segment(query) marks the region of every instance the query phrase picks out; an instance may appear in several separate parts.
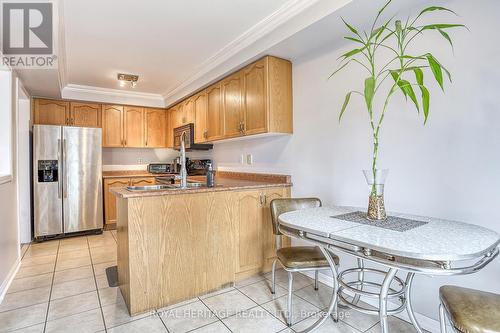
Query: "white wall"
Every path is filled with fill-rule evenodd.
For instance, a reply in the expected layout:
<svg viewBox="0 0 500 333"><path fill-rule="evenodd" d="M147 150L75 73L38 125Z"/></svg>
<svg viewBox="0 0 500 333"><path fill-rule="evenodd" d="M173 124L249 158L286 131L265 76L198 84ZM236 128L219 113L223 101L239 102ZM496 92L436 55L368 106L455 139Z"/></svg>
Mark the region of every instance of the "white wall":
<svg viewBox="0 0 500 333"><path fill-rule="evenodd" d="M12 75L11 70L0 65L0 142L3 144L0 144L0 183L11 178L12 170L12 144L11 146L12 138L12 132L10 124L12 123L12 113L10 112L12 107L12 96L10 87L12 86Z"/></svg>
<svg viewBox="0 0 500 333"><path fill-rule="evenodd" d="M500 2L493 0L472 1L458 0L445 3L460 14L460 20L466 23L471 31L456 31L455 36L455 56L451 54L449 47L440 37L432 37L423 45L435 51L436 56L454 73L454 84L446 84L445 95L433 84L431 94L431 115L427 126L422 125L423 119L401 98L397 98L388 112L381 137L381 167L390 168L386 191L386 205L389 210L460 220L487 227L500 232L499 216L500 198L500 106L498 93L500 44L495 42L495 30L500 10ZM348 70L330 81L325 80L337 64L336 57L352 46L340 41L335 45L329 45L308 54L300 59L293 59L294 133L292 137L267 138L217 144L212 155L219 168L225 169L290 173L294 184L293 191L294 196L319 196L326 204L366 206L368 192L361 170L370 166L371 142L367 115L362 102L354 100L340 125L337 119L346 92L352 87L361 87L362 79L358 70ZM444 284L455 284L500 293L500 260L496 260L479 273L468 276L445 278L417 277L415 283L415 307L417 312L437 319L438 287ZM243 167L239 163L239 155L252 152L255 165Z"/></svg>
<svg viewBox="0 0 500 333"><path fill-rule="evenodd" d="M12 170L14 170L12 179L6 183L0 184L0 276L0 302L8 284L15 273L18 266L20 254L19 231L17 221L17 185L16 162L14 161ZM12 137L10 141L13 156L16 156L15 138L16 132L16 120L14 102L8 109L2 108L0 112L10 112L12 116L11 120ZM12 94L12 100L15 100L15 86L11 84L11 86L2 86L1 89ZM11 82L15 82L14 78Z"/></svg>
<svg viewBox="0 0 500 333"><path fill-rule="evenodd" d="M22 85L20 80L16 80L17 98L17 156L17 187L18 221L20 238L20 242L24 244L31 242L31 221L30 188L31 184L30 169L31 162L30 155L30 143L31 115L30 100Z"/></svg>

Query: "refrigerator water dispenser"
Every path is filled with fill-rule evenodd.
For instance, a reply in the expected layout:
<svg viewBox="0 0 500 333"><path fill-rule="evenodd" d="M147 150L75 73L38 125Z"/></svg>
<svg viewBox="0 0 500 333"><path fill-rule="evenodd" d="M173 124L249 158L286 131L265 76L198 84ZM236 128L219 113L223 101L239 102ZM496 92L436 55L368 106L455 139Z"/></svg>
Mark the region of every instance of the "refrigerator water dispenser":
<svg viewBox="0 0 500 333"><path fill-rule="evenodd" d="M38 183L53 182L58 182L58 161L56 160L39 160L38 163Z"/></svg>

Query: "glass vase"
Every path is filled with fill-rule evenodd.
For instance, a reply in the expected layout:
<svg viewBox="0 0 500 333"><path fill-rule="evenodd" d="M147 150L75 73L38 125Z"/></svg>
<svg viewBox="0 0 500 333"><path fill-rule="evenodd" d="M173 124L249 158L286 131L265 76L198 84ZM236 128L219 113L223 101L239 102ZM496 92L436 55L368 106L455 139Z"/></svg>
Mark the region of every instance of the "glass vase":
<svg viewBox="0 0 500 333"><path fill-rule="evenodd" d="M363 170L363 172L369 188L369 198L367 216L368 220L385 220L387 217L385 209L384 200L384 187L385 183L388 173L389 169L376 169L375 172L372 170Z"/></svg>

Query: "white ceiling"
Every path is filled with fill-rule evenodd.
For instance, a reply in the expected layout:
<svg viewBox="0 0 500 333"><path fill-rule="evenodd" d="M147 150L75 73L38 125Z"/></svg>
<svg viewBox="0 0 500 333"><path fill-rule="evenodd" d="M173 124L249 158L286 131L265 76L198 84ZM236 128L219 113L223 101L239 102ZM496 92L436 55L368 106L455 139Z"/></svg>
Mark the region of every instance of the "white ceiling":
<svg viewBox="0 0 500 333"><path fill-rule="evenodd" d="M56 70L33 70L21 71L20 75L28 91L33 95L40 96L98 100L103 101L153 104L159 106L167 104L200 87L198 80L209 73L220 76L263 52L271 46L347 3L352 0L198 0L105 0L53 0L58 6L58 36L57 41L59 64ZM118 72L137 74L141 77L136 88L120 87L116 79ZM265 40L258 51L249 51L250 46L261 40ZM278 30L292 20L290 34ZM268 37L277 30L280 39ZM234 57L238 53L242 54L239 58Z"/></svg>
<svg viewBox="0 0 500 333"><path fill-rule="evenodd" d="M292 59L335 39L343 29L339 22L339 14L346 14L360 23L372 16L373 8L386 0L176 0L58 0L60 13L59 18L59 66L57 70L38 70L22 71L20 75L28 91L35 96L58 97L106 102L165 106L200 88L230 71L265 54L272 54ZM118 72L137 74L141 77L136 88L120 87L116 79ZM402 7L417 0L400 0Z"/></svg>
<svg viewBox="0 0 500 333"><path fill-rule="evenodd" d="M118 72L138 74L141 79L134 91L163 94L176 87L206 61L229 43L290 0L212 0L208 1L200 0L167 1L151 0L116 0L112 1L92 0L83 1L65 1L64 8L67 79L68 83L116 89L121 89L115 77Z"/></svg>

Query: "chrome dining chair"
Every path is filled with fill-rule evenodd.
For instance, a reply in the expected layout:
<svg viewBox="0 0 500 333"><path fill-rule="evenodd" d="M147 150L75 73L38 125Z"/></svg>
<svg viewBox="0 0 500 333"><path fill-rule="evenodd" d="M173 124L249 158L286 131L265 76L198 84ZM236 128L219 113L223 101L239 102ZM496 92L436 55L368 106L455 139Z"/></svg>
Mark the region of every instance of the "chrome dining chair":
<svg viewBox="0 0 500 333"><path fill-rule="evenodd" d="M454 286L442 286L439 291L440 301L440 323L441 333L446 333L446 318L450 321L454 330L463 333L500 333L500 295L482 291Z"/></svg>
<svg viewBox="0 0 500 333"><path fill-rule="evenodd" d="M276 241L277 258L273 261L272 268L272 294L275 294L276 276L276 264L278 261L288 275L288 289L287 312L287 325L292 326L292 316L293 272L299 272L314 271L315 275L314 289L318 291L318 270L331 269L326 259L319 248L315 246L310 246L282 247L282 234L279 229L278 216L289 211L294 211L302 209L321 207L321 200L317 198L282 198L272 200L270 204L272 226ZM334 321L337 321L337 306L335 305L333 316ZM335 255L331 255L336 265L338 265L340 259Z"/></svg>

